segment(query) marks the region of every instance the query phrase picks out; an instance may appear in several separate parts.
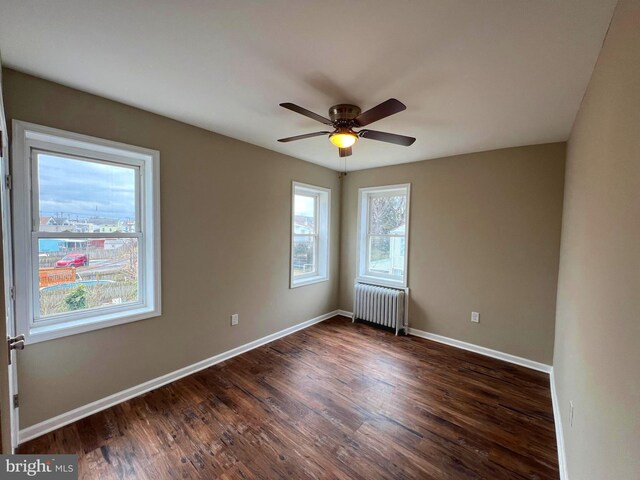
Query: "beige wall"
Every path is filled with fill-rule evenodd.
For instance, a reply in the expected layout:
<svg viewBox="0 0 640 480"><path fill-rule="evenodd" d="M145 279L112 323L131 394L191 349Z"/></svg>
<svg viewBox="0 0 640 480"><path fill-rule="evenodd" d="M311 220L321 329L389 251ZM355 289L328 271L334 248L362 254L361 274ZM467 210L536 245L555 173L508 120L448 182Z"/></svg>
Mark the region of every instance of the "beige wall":
<svg viewBox="0 0 640 480"><path fill-rule="evenodd" d="M563 425L569 477L573 480L636 480L640 478L640 0L621 0L619 4L571 135L568 150L557 310L554 373ZM570 427L570 401L574 402L574 421Z"/></svg>
<svg viewBox="0 0 640 480"><path fill-rule="evenodd" d="M338 281L340 184L336 172L156 115L10 70L4 70L4 88L7 117L160 150L161 161L163 313L161 317L31 345L19 354L20 423L22 428L282 329L331 311L337 307ZM291 183L292 179L332 189L332 225L330 282L289 290L290 219ZM231 328L229 315L239 313L240 325Z"/></svg>
<svg viewBox="0 0 640 480"><path fill-rule="evenodd" d="M552 363L555 307L562 206L565 143L505 149L348 173L343 183L340 307L351 312L356 259L356 225L358 188L411 182L411 209L409 255L410 327L446 336L548 364ZM471 311L480 311L480 324L471 324Z"/></svg>

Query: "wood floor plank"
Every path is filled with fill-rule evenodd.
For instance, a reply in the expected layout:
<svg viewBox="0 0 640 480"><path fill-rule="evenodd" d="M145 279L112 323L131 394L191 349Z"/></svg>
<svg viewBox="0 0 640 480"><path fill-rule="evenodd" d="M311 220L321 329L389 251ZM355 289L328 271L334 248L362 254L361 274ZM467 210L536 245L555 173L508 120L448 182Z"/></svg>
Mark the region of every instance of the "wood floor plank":
<svg viewBox="0 0 640 480"><path fill-rule="evenodd" d="M548 375L417 337L398 337L386 331L335 317L84 419L20 446L20 453L78 453L80 478L89 479L276 479L280 478L357 479L492 479L558 480L559 476Z"/></svg>

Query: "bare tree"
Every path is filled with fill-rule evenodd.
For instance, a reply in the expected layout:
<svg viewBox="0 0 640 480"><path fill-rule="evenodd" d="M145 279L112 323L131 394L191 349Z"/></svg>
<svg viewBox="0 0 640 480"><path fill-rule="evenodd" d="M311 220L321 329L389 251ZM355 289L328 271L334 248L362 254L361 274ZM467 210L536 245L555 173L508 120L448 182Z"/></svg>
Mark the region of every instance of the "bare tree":
<svg viewBox="0 0 640 480"><path fill-rule="evenodd" d="M406 202L406 196L381 196L372 198L369 206L371 223L370 222L371 234L388 234L393 230L401 226L405 223Z"/></svg>

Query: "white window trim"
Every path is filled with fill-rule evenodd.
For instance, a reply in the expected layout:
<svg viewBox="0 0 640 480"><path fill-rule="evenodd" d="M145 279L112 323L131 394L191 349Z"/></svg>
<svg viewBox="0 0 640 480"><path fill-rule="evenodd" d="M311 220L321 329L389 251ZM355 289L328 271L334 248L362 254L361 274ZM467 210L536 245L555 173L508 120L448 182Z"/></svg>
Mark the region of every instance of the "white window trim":
<svg viewBox="0 0 640 480"><path fill-rule="evenodd" d="M357 282L396 288L406 288L408 284L409 233L410 217L410 213L411 183L402 184L359 188L358 201L357 248L356 261ZM404 274L402 280L399 280L394 276L382 274L372 274L367 271L368 235L368 200L371 194L396 194L399 192L406 193L407 199L405 229L405 237Z"/></svg>
<svg viewBox="0 0 640 480"><path fill-rule="evenodd" d="M14 120L12 154L14 238L16 294L16 320L18 332L24 334L26 343L35 343L154 317L161 315L160 206L160 180L158 151L97 138L25 122ZM42 149L69 155L78 155L100 160L139 167L141 175L139 189L143 205L137 204L144 248L139 250L144 257L140 262L140 302L65 314L57 316L55 323L45 321L34 323L34 309L33 272L36 267L32 260L32 226L33 216L31 192L31 149ZM87 237L84 233L65 233L64 238ZM121 237L122 234L101 233L101 238Z"/></svg>
<svg viewBox="0 0 640 480"><path fill-rule="evenodd" d="M331 212L331 190L326 188L294 181L292 182L291 199L291 227L290 232L291 236L290 243L290 289L328 281L330 274L330 245L331 241L330 236ZM294 258L295 198L297 189L303 194L317 197L316 207L317 215L317 227L316 258L317 270L315 272L294 277L294 270L293 266Z"/></svg>

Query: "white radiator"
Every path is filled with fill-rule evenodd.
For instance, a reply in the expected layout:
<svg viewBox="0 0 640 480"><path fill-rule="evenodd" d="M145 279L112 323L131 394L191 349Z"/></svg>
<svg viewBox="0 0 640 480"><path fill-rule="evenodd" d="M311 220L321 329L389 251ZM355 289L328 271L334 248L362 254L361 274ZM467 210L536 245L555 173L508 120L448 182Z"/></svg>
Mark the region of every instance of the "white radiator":
<svg viewBox="0 0 640 480"><path fill-rule="evenodd" d="M354 304L353 321L362 320L370 322L394 329L397 335L400 329L407 333L407 321L405 301L407 294L405 290L376 286L360 283L356 283L354 289Z"/></svg>

